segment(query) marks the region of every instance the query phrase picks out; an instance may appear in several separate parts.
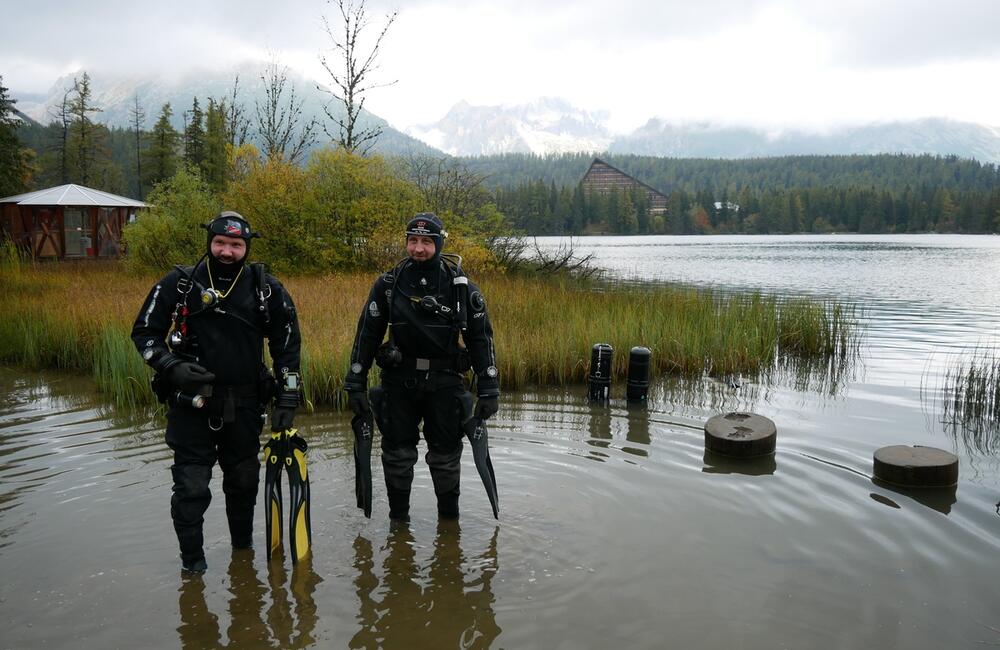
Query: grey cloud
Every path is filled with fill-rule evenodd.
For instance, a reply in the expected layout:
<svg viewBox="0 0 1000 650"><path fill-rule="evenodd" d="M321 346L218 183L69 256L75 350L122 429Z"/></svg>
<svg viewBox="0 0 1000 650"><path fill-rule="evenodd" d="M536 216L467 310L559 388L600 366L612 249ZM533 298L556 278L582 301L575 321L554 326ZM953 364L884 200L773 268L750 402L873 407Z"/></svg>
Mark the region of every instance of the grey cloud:
<svg viewBox="0 0 1000 650"><path fill-rule="evenodd" d="M830 2L807 5L801 10L804 17L816 27L829 33L834 40L838 58L849 66L863 65L901 67L934 63L946 63L1000 56L1000 3L995 0L883 0L876 2L856 0L852 2Z"/></svg>
<svg viewBox="0 0 1000 650"><path fill-rule="evenodd" d="M68 3L51 0L40 0L30 3L12 3L4 9L5 21L20 28L6 32L0 48L0 61L17 59L51 63L60 68L77 61L85 66L120 72L159 71L197 66L210 66L219 59L228 64L243 58L233 46L275 50L304 47L318 51L325 44L319 15L326 9L326 4L315 0L288 0L282 3L262 0L252 0L199 3L190 2L150 3L120 0L86 3ZM81 34L86 44L81 48Z"/></svg>

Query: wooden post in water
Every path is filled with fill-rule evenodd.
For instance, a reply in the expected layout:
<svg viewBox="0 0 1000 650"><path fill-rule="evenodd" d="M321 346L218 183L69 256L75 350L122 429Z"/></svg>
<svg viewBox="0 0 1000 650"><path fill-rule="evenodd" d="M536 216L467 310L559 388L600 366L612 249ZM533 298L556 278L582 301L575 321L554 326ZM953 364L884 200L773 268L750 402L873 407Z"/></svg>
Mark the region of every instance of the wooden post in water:
<svg viewBox="0 0 1000 650"><path fill-rule="evenodd" d="M746 458L774 454L776 446L776 426L770 419L756 414L732 412L722 415L714 416L707 421L704 426L706 448L714 452L729 456Z"/></svg>

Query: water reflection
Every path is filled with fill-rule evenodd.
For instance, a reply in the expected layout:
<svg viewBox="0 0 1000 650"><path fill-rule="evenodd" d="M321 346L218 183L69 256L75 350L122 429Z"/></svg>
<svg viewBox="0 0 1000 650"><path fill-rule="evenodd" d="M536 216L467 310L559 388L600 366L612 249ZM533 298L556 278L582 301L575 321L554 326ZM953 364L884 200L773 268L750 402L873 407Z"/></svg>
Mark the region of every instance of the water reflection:
<svg viewBox="0 0 1000 650"><path fill-rule="evenodd" d="M775 454L745 458L735 458L719 454L706 449L703 458L704 465L701 471L708 474L737 474L749 476L756 476L773 475L777 467Z"/></svg>
<svg viewBox="0 0 1000 650"><path fill-rule="evenodd" d="M488 648L501 632L495 618L492 582L498 570L497 539L499 528L495 528L487 548L478 556L467 559L460 543L460 527L458 521L440 521L429 564L422 570L417 553L418 548L409 525L402 523L391 524L387 537L380 576L377 572L371 543L361 537L355 539L355 567L358 573L354 582L360 606L357 620L361 627L351 640L350 648L441 647Z"/></svg>
<svg viewBox="0 0 1000 650"><path fill-rule="evenodd" d="M228 604L229 624L224 638L221 631L218 615L211 611L206 598L204 575L183 576L178 593L178 605L181 622L177 629L182 648L195 649L250 648L257 647L305 648L315 644L314 631L318 621L316 604L313 598L316 586L323 580L314 573L307 559L293 570L290 584L286 590L287 573L279 560L271 563L267 587L261 580L254 565L252 551L235 551L232 556L228 569ZM288 596L288 588L291 592L291 602Z"/></svg>
<svg viewBox="0 0 1000 650"><path fill-rule="evenodd" d="M693 407L711 412L754 412L760 404L768 401L772 382L766 378L762 381L755 377L743 377L737 389L722 379L706 376L700 379L666 378L656 384L651 392L650 401L654 408L658 405L675 405L681 407Z"/></svg>
<svg viewBox="0 0 1000 650"><path fill-rule="evenodd" d="M612 426L612 416L610 408L602 403L589 403L590 416L588 423L588 430L590 437L588 443L596 447L605 448L609 446L609 441L613 439L611 428Z"/></svg>
<svg viewBox="0 0 1000 650"><path fill-rule="evenodd" d="M647 404L628 404L628 414L626 440L631 443L643 445L642 448L623 446L621 451L641 457L648 457L647 447L651 444L649 411Z"/></svg>
<svg viewBox="0 0 1000 650"><path fill-rule="evenodd" d="M873 477L871 483L883 489L912 499L920 504L946 515L950 514L952 507L957 501L957 486L943 487L908 487L891 484ZM882 502L879 498L874 500Z"/></svg>

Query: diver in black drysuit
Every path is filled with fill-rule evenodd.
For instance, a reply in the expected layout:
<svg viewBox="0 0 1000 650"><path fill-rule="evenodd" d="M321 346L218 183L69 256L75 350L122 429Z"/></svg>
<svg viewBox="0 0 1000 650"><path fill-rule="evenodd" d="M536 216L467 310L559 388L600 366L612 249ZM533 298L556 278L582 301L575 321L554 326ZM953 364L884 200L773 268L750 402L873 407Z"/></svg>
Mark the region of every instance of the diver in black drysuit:
<svg viewBox="0 0 1000 650"><path fill-rule="evenodd" d="M463 412L462 399L466 392L462 374L472 366L478 398L474 414L485 420L498 410L499 384L491 326L483 296L454 263L440 255L446 235L441 220L432 213L420 213L410 220L406 230L408 257L375 281L360 317L345 383L351 409L359 415L367 415L372 409L382 435L382 459L391 519L409 519L409 496L417 458L418 426L423 420L423 435L428 448L425 458L431 472L440 517L458 518L460 463L463 446L462 422L474 415ZM373 391L371 405L367 396L367 374L374 361L381 367L381 391ZM421 238L433 241L433 255L423 259L410 248ZM466 310L466 329L462 332L455 312L460 308ZM388 327L390 340L382 344ZM466 348L459 345L459 334Z"/></svg>
<svg viewBox="0 0 1000 650"><path fill-rule="evenodd" d="M253 516L258 489L260 437L265 410L273 397L272 430L290 429L300 398L300 335L294 304L280 282L257 265L246 264L251 239L257 235L237 212L224 212L207 225L209 253L193 267L177 267L160 280L149 293L133 326L131 338L146 362L157 372L153 388L168 407L166 441L174 454L171 514L179 543L183 569L202 573L206 567L203 549L202 519L211 499L209 484L213 466L217 461L222 469L227 516L233 549L251 548ZM245 242L245 251L240 259L229 251L216 255L212 250ZM274 379L263 363L264 337L274 364ZM199 394L208 395L199 409L192 405Z"/></svg>

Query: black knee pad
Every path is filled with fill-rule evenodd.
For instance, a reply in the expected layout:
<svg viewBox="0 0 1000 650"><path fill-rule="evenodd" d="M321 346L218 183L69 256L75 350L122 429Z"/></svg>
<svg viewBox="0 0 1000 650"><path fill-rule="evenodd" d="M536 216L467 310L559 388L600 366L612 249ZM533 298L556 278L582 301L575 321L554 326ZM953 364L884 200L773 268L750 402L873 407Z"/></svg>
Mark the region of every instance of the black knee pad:
<svg viewBox="0 0 1000 650"><path fill-rule="evenodd" d="M446 494L458 494L459 489L462 451L461 444L457 450L447 453L443 453L430 450L425 454L425 460L429 466L436 493L439 497Z"/></svg>
<svg viewBox="0 0 1000 650"><path fill-rule="evenodd" d="M223 488L226 499L226 511L233 547L238 549L251 547L254 510L259 484L260 463L256 457L251 457L233 466L224 469Z"/></svg>
<svg viewBox="0 0 1000 650"><path fill-rule="evenodd" d="M223 490L227 495L248 495L252 501L256 498L259 483L260 467L260 460L255 456L244 460L231 467L223 468Z"/></svg>
<svg viewBox="0 0 1000 650"><path fill-rule="evenodd" d="M203 514L210 504L211 494L209 487L212 470L211 466L199 465L175 465L171 468L173 479L173 495L171 501L171 511L175 524L200 526Z"/></svg>
<svg viewBox="0 0 1000 650"><path fill-rule="evenodd" d="M414 469L418 456L416 448L395 448L391 449L384 449L381 457L387 486L391 488L409 490L414 474Z"/></svg>

